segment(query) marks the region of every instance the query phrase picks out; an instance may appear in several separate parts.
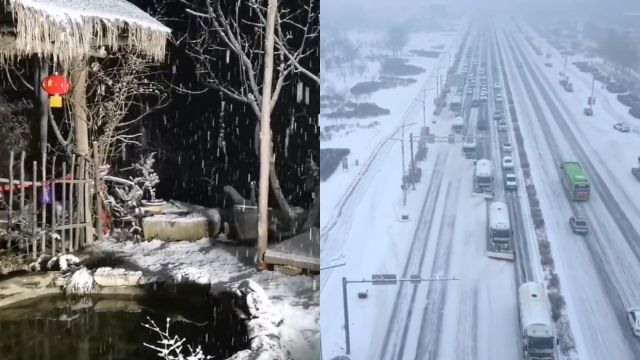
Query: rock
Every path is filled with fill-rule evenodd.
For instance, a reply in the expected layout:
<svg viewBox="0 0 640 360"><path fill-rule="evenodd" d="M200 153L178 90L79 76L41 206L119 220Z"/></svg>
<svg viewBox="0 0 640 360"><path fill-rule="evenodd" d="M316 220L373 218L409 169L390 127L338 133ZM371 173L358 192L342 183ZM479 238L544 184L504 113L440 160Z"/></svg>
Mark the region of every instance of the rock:
<svg viewBox="0 0 640 360"><path fill-rule="evenodd" d="M129 271L122 269L115 269L108 267L104 267L96 270L93 275L95 281L98 285L106 287L113 286L137 286L138 283L142 276L142 271Z"/></svg>

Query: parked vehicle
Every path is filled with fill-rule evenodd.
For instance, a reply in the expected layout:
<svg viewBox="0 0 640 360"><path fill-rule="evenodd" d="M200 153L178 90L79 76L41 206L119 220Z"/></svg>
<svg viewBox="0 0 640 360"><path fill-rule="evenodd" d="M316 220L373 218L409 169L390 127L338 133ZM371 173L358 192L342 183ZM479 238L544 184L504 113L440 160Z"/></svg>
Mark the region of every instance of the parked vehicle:
<svg viewBox="0 0 640 360"><path fill-rule="evenodd" d="M504 182L505 190L517 190L517 181L516 174L513 172L506 172L504 176Z"/></svg>
<svg viewBox="0 0 640 360"><path fill-rule="evenodd" d="M635 336L640 337L640 307L633 307L628 309L627 310L627 315L629 323Z"/></svg>
<svg viewBox="0 0 640 360"><path fill-rule="evenodd" d="M560 342L554 334L547 297L544 287L540 284L535 282L529 282L521 285L518 291L520 321L524 359L549 360L555 360L555 346Z"/></svg>
<svg viewBox="0 0 640 360"><path fill-rule="evenodd" d="M587 234L589 231L589 226L587 221L585 217L579 216L571 216L569 220L569 223L573 233L580 234Z"/></svg>
<svg viewBox="0 0 640 360"><path fill-rule="evenodd" d="M507 155L508 156L504 156L502 160L502 166L503 170L513 170L514 168L514 163L512 157Z"/></svg>
<svg viewBox="0 0 640 360"><path fill-rule="evenodd" d="M627 123L623 122L619 123L616 123L613 128L621 132L628 132L630 131L630 127Z"/></svg>
<svg viewBox="0 0 640 360"><path fill-rule="evenodd" d="M567 191L570 198L575 201L585 200L589 200L590 196L590 182L583 170L579 162L568 161L562 163L560 166L562 173L561 179L566 191Z"/></svg>

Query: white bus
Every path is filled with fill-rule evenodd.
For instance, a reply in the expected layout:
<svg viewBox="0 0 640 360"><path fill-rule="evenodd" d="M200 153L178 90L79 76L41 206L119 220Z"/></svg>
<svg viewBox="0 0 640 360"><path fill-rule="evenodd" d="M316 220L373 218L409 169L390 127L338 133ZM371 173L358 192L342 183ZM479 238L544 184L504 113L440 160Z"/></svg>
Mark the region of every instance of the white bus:
<svg viewBox="0 0 640 360"><path fill-rule="evenodd" d="M453 121L452 125L451 126L451 131L454 133L462 133L462 132L464 128L464 121L462 117L456 117Z"/></svg>
<svg viewBox="0 0 640 360"><path fill-rule="evenodd" d="M553 325L551 320L547 297L544 287L536 282L528 282L523 284L519 288L519 309L523 351L525 360L551 360L555 359L555 347L558 343L553 331Z"/></svg>
<svg viewBox="0 0 640 360"><path fill-rule="evenodd" d="M493 184L492 169L491 162L486 159L481 159L476 162L475 166L474 179L474 192L491 192Z"/></svg>
<svg viewBox="0 0 640 360"><path fill-rule="evenodd" d="M497 201L490 204L489 209L488 234L489 240L489 251L498 252L511 252L511 247L512 229L511 229L508 209L505 203Z"/></svg>

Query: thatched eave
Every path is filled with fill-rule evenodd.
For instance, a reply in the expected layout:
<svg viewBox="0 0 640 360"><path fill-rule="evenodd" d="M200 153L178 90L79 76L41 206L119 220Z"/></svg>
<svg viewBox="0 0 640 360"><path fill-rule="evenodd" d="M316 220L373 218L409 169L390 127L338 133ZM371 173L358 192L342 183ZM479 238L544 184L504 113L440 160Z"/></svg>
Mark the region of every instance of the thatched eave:
<svg viewBox="0 0 640 360"><path fill-rule="evenodd" d="M5 32L0 32L0 40L6 46L0 46L0 61L36 54L40 56L53 57L55 61L64 64L70 64L72 59L85 57L93 52L95 45L99 44L113 50L122 45L129 46L157 61L163 61L165 54L166 41L170 35L170 29L126 0L5 0L5 11L12 14L12 26L14 34L9 35ZM9 36L14 43L7 47ZM124 45L121 39L125 39Z"/></svg>

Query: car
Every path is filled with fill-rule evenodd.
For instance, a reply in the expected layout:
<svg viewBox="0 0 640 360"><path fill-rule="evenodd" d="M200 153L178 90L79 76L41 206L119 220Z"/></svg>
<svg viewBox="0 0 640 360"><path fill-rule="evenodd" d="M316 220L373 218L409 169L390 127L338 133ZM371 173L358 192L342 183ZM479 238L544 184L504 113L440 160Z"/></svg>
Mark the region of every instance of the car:
<svg viewBox="0 0 640 360"><path fill-rule="evenodd" d="M593 116L593 110L590 108L584 108L584 114L587 116Z"/></svg>
<svg viewBox="0 0 640 360"><path fill-rule="evenodd" d="M468 94L466 95L473 95L474 91L473 88L468 88L466 93Z"/></svg>
<svg viewBox="0 0 640 360"><path fill-rule="evenodd" d="M494 120L500 120L504 118L504 114L500 111L498 111L498 110L494 112L493 117Z"/></svg>
<svg viewBox="0 0 640 360"><path fill-rule="evenodd" d="M513 160L511 156L504 156L502 160L502 166L503 170L512 170L514 169L514 165Z"/></svg>
<svg viewBox="0 0 640 360"><path fill-rule="evenodd" d="M630 131L630 127L627 123L623 122L619 123L616 123L613 128L621 132L628 132Z"/></svg>
<svg viewBox="0 0 640 360"><path fill-rule="evenodd" d="M515 173L511 171L505 173L504 180L504 184L505 190L517 190L517 178Z"/></svg>
<svg viewBox="0 0 640 360"><path fill-rule="evenodd" d="M589 226L587 221L585 217L579 216L571 216L569 220L569 223L571 228L573 232L574 233L583 235L588 233L589 231Z"/></svg>
<svg viewBox="0 0 640 360"><path fill-rule="evenodd" d="M627 309L627 315L629 323L635 336L640 337L640 308L638 307L632 307Z"/></svg>
<svg viewBox="0 0 640 360"><path fill-rule="evenodd" d="M495 83L494 85L494 89L500 89L501 87L502 86L498 83Z"/></svg>
<svg viewBox="0 0 640 360"><path fill-rule="evenodd" d="M508 129L506 125L506 123L500 123L497 128L498 130L498 131L502 132L506 132Z"/></svg>
<svg viewBox="0 0 640 360"><path fill-rule="evenodd" d="M502 151L506 153L511 153L513 149L512 144L507 142L502 145Z"/></svg>

